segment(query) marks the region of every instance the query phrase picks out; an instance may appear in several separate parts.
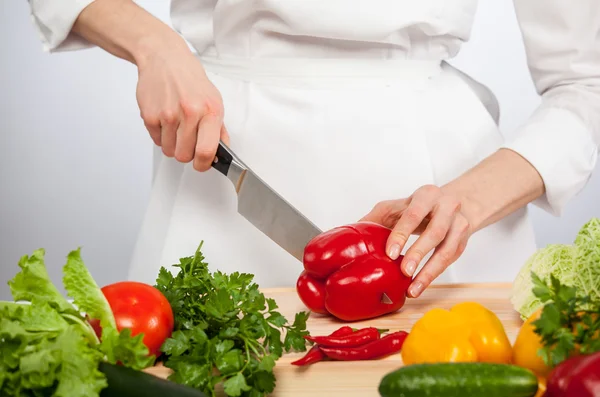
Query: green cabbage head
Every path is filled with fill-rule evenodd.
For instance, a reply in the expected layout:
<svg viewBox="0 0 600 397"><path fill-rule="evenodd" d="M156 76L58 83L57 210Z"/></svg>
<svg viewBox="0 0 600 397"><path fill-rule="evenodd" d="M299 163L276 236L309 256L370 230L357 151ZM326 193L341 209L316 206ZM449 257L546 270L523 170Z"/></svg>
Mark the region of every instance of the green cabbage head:
<svg viewBox="0 0 600 397"><path fill-rule="evenodd" d="M590 296L593 302L600 302L600 219L594 217L582 227L572 245L560 244L553 244L537 251L530 257L519 272L512 285L511 303L524 319L534 313L542 304L538 298L534 296L531 272L535 273L550 286L550 274L554 275L562 284L576 287L579 296Z"/></svg>

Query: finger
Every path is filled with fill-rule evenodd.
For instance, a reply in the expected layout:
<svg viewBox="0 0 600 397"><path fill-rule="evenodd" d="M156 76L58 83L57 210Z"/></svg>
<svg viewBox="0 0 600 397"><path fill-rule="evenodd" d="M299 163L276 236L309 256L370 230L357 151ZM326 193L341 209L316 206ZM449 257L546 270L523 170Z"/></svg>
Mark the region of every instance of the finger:
<svg viewBox="0 0 600 397"><path fill-rule="evenodd" d="M198 116L190 116L185 118L184 118L177 131L177 135L175 151L175 158L180 162L187 163L193 160L194 158L196 148L199 118Z"/></svg>
<svg viewBox="0 0 600 397"><path fill-rule="evenodd" d="M401 213L407 208L410 199L399 199L397 200L388 200L380 202L374 206L374 208L366 215L359 220L359 222L373 222L392 229L399 219Z"/></svg>
<svg viewBox="0 0 600 397"><path fill-rule="evenodd" d="M222 118L214 114L210 113L202 117L199 124L196 147L195 149L194 168L199 171L205 171L209 169L213 163L219 142L219 139L222 126Z"/></svg>
<svg viewBox="0 0 600 397"><path fill-rule="evenodd" d="M150 137L156 146L160 146L161 142L160 137L160 121L155 124L147 123L149 122L144 122L144 124L150 135Z"/></svg>
<svg viewBox="0 0 600 397"><path fill-rule="evenodd" d="M398 221L394 227L388 239L386 251L388 256L393 260L397 259L409 238L411 234L417 230L421 224L433 209L433 198L429 197L420 198L414 197L402 213Z"/></svg>
<svg viewBox="0 0 600 397"><path fill-rule="evenodd" d="M409 287L408 291L410 297L416 298L441 274L464 252L469 236L469 229L468 224L463 217L455 218L445 239L435 250L433 254L417 275Z"/></svg>
<svg viewBox="0 0 600 397"><path fill-rule="evenodd" d="M144 120L144 124L149 133L151 138L153 141L157 146L161 146L161 128L160 121L157 117L156 119L152 119Z"/></svg>
<svg viewBox="0 0 600 397"><path fill-rule="evenodd" d="M169 157L173 157L175 152L177 135L177 131L179 124L178 115L174 112L165 112L161 118L161 144L162 150L165 155Z"/></svg>
<svg viewBox="0 0 600 397"><path fill-rule="evenodd" d="M433 210L431 219L425 229L416 241L407 251L403 259L401 266L402 270L407 276L412 277L418 265L429 252L435 248L445 239L450 228L460 208L460 203L456 200L449 198L440 201L438 205Z"/></svg>

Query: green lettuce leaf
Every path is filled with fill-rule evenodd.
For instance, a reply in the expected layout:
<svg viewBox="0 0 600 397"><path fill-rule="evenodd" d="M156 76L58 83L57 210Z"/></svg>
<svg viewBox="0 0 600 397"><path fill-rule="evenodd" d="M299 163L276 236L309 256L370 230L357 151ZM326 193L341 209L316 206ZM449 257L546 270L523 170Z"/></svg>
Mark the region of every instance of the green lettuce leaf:
<svg viewBox="0 0 600 397"><path fill-rule="evenodd" d="M53 284L47 272L44 259L45 253L45 249L39 249L34 251L30 257L26 255L21 258L18 264L22 270L8 283L14 300L17 301L29 301L46 302L61 312L75 312L73 307Z"/></svg>
<svg viewBox="0 0 600 397"><path fill-rule="evenodd" d="M107 327L116 328L116 324L115 319L109 304L99 287L84 264L81 255L80 248L70 252L67 258L67 262L63 270L63 282L68 294L74 301L79 310L84 311L90 318L99 319L102 327Z"/></svg>
<svg viewBox="0 0 600 397"><path fill-rule="evenodd" d="M149 350L143 342L143 334L138 334L132 338L130 329L124 329L119 333L115 328L104 328L102 334L102 340L99 349L105 354L106 360L110 363L115 364L119 362L126 366L139 370L153 365L155 361L155 356L148 356Z"/></svg>

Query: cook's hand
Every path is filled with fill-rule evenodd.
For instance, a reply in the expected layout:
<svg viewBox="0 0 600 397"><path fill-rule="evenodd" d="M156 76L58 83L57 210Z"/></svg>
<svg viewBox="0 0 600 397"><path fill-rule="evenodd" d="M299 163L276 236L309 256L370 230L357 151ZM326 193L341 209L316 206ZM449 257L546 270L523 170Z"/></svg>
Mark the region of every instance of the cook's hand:
<svg viewBox="0 0 600 397"><path fill-rule="evenodd" d="M408 198L380 202L360 221L372 221L393 229L386 246L388 256L393 259L398 258L411 234L420 235L413 245L407 250L401 264L402 272L408 276L412 276L419 264L430 251L434 250L433 254L414 279L408 290L409 296L418 297L424 289L450 265L458 259L465 249L468 240L472 232L470 223L461 211L461 202L455 197L444 193L439 187L428 185L418 189Z"/></svg>
<svg viewBox="0 0 600 397"><path fill-rule="evenodd" d="M223 123L224 110L221 95L214 85L210 82L201 64L187 48L175 48L166 52L158 51L138 65L139 79L137 89L137 99L143 120L155 144L162 147L163 154L185 163L192 161L195 169L199 171L205 171L211 168L220 139L229 145L229 137Z"/></svg>

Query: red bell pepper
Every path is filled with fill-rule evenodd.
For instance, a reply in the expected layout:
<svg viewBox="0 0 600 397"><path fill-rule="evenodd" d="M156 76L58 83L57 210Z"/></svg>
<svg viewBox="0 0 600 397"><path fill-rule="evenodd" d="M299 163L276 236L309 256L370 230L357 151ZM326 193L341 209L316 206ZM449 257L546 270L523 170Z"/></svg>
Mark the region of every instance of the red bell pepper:
<svg viewBox="0 0 600 397"><path fill-rule="evenodd" d="M385 253L386 242L391 232L389 228L370 222L360 222L354 224L338 227L320 234L311 240L305 248L303 260L304 269L297 282L297 291L301 300L308 309L316 313L329 314L346 321L356 321L376 317L397 311L404 305L411 278L403 274L400 268L402 256L392 261Z"/></svg>
<svg viewBox="0 0 600 397"><path fill-rule="evenodd" d="M600 352L591 354L581 355L572 357L564 361L557 366L550 372L544 397L596 397L600 395Z"/></svg>

